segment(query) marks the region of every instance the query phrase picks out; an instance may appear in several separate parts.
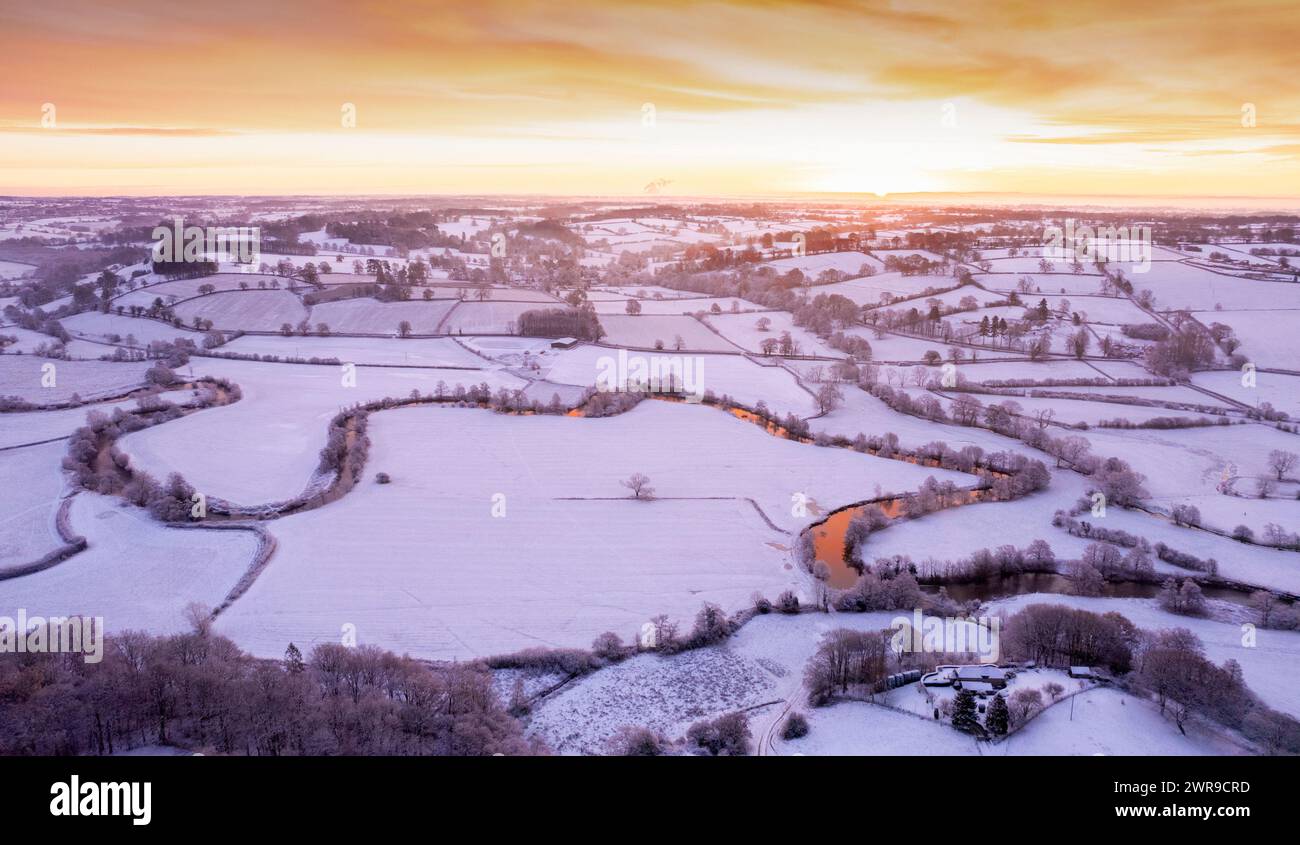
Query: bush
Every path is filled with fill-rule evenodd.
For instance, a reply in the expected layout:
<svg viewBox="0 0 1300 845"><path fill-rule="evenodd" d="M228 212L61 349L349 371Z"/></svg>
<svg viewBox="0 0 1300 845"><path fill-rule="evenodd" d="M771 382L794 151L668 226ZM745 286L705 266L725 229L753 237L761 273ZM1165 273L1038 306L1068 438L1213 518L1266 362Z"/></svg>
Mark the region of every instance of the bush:
<svg viewBox="0 0 1300 845"><path fill-rule="evenodd" d="M796 594L790 590L786 590L778 597L777 606L780 612L787 614L797 614L800 610L800 603Z"/></svg>
<svg viewBox="0 0 1300 845"><path fill-rule="evenodd" d="M662 756L665 752L665 741L662 736L645 727L631 727L621 730L615 740L616 753L620 756Z"/></svg>
<svg viewBox="0 0 1300 845"><path fill-rule="evenodd" d="M604 632L594 639L592 645L592 652L597 658L609 662L616 662L622 660L626 655L625 649L618 635L612 632Z"/></svg>
<svg viewBox="0 0 1300 845"><path fill-rule="evenodd" d="M723 715L713 720L697 722L688 729L687 738L690 743L709 752L710 756L744 756L749 753L751 736L747 719L743 713L736 712Z"/></svg>
<svg viewBox="0 0 1300 845"><path fill-rule="evenodd" d="M781 736L786 740L791 740L800 738L806 736L809 732L809 726L806 717L802 714L796 711L791 713L785 721Z"/></svg>
<svg viewBox="0 0 1300 845"><path fill-rule="evenodd" d="M391 477L385 472L378 472L375 477L375 481L379 484L387 484L391 483Z"/></svg>
<svg viewBox="0 0 1300 845"><path fill-rule="evenodd" d="M151 367L145 374L145 379L147 383L167 387L178 381L173 371L160 362Z"/></svg>

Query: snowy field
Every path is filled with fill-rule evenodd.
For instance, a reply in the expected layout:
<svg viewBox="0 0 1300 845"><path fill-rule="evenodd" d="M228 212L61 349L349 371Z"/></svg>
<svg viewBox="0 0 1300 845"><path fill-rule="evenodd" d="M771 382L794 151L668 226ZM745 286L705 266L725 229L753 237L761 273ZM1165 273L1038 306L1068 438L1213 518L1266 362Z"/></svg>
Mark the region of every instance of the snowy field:
<svg viewBox="0 0 1300 845"><path fill-rule="evenodd" d="M291 337L256 335L245 335L222 346L219 351L239 354L301 358L335 358L342 362L370 365L483 368L487 363L448 338L410 338L398 340L379 338L295 336Z"/></svg>
<svg viewBox="0 0 1300 845"><path fill-rule="evenodd" d="M220 273L213 275L190 279L180 279L171 281L157 280L129 291L126 284L119 284L117 295L111 300L113 308L136 305L147 308L153 305L156 299L162 299L165 304L200 296L199 287L212 286L216 292L241 290L245 287L252 289L270 286L273 282L280 288L288 287L290 280L281 277L255 273Z"/></svg>
<svg viewBox="0 0 1300 845"><path fill-rule="evenodd" d="M102 616L109 633L133 629L165 634L189 629L183 613L191 601L215 608L246 571L256 552L256 537L245 531L176 529L160 525L141 510L122 504L119 500L84 492L78 494L71 508L72 530L88 539L88 548L51 568L15 579L0 581L0 608L25 608L29 615L75 615Z"/></svg>
<svg viewBox="0 0 1300 845"><path fill-rule="evenodd" d="M344 622L356 623L362 640L429 658L471 657L535 646L584 646L605 629L629 636L657 612L688 620L705 600L735 611L756 591L773 596L801 579L785 550L792 538L766 522L794 532L810 519L792 515L792 496L801 491L826 508L885 492L915 489L930 474L967 484L969 477L834 449L820 449L774 437L715 408L649 402L613 418L510 417L476 409L421 407L385 411L371 418L368 478L339 502L270 525L280 544L275 563L224 617L218 627L258 654L279 654L290 638L300 645L333 639ZM649 474L659 499L635 502L618 482L636 472ZM599 458L599 473L571 459L578 449ZM390 472L392 484L373 484L370 472ZM505 517L493 517L493 501L504 502ZM527 553L502 556L501 549L528 549Z"/></svg>
<svg viewBox="0 0 1300 845"><path fill-rule="evenodd" d="M1296 438L1265 425L1255 424L1178 430L1142 430L1118 431L1098 429L1076 433L1090 441L1095 454L1120 457L1147 477L1146 487L1152 495L1151 504L1166 510L1179 503L1197 506L1205 524L1227 531L1239 524L1248 525L1258 536L1267 522L1295 526L1296 502L1291 498L1255 499L1254 478L1267 473L1268 453L1273 450L1297 451ZM1216 488L1227 478L1235 478L1240 496L1223 495Z"/></svg>
<svg viewBox="0 0 1300 845"><path fill-rule="evenodd" d="M23 277L35 271L37 268L33 265L12 261L0 260L0 279L14 279Z"/></svg>
<svg viewBox="0 0 1300 845"><path fill-rule="evenodd" d="M444 319L439 329L441 333L461 335L484 334L514 334L520 316L527 311L563 307L555 303L520 302L487 300L482 302L460 302Z"/></svg>
<svg viewBox="0 0 1300 845"><path fill-rule="evenodd" d="M869 267L872 272L883 272L884 265L880 258L872 257L860 251L822 253L779 259L764 263L760 266L774 270L779 274L784 274L797 269L806 276L814 279L821 273L827 270L834 270L854 277L864 275L861 271L863 267Z"/></svg>
<svg viewBox="0 0 1300 845"><path fill-rule="evenodd" d="M147 362L56 361L25 355L2 355L0 359L0 396L17 396L28 402L43 404L66 401L75 396L88 400L125 393L143 385L145 372L151 364Z"/></svg>
<svg viewBox="0 0 1300 845"><path fill-rule="evenodd" d="M738 352L742 349L711 331L697 319L687 316L648 316L602 315L599 320L606 333L601 342L615 345L646 349L656 348L656 344L662 344L663 349L671 351L676 348L676 338L680 336L684 343L684 350L707 352Z"/></svg>
<svg viewBox="0 0 1300 845"><path fill-rule="evenodd" d="M845 358L846 354L831 347L810 331L795 325L791 313L783 311L775 311L756 314L734 314L712 315L705 318L708 323L729 341L751 352L761 353L763 341L770 340L778 341L787 331L797 346L796 354L836 358ZM758 321L766 318L768 325L766 330L758 329Z"/></svg>
<svg viewBox="0 0 1300 845"><path fill-rule="evenodd" d="M54 518L64 486L60 464L66 452L66 444L57 440L53 443L0 451L0 476L7 480L0 487L0 572L14 566L31 562L63 545L55 529Z"/></svg>
<svg viewBox="0 0 1300 845"><path fill-rule="evenodd" d="M1300 371L1300 341L1295 332L1300 323L1300 305L1295 310L1285 311L1276 308L1247 311L1239 310L1195 313L1195 317L1206 326L1216 322L1231 326L1237 336L1242 342L1239 352L1258 367L1286 369Z"/></svg>
<svg viewBox="0 0 1300 845"><path fill-rule="evenodd" d="M369 334L398 337L401 322L408 322L412 334L436 334L439 325L456 304L456 300L418 300L382 303L369 298L361 298L324 303L312 306L309 319L313 330L321 323L327 324L332 333L349 334Z"/></svg>
<svg viewBox="0 0 1300 845"><path fill-rule="evenodd" d="M251 290L245 291L218 293L179 303L173 310L185 325L191 325L196 317L211 321L216 330L279 331L285 322L294 327L301 321L308 318L309 312L296 295L285 290Z"/></svg>
<svg viewBox="0 0 1300 845"><path fill-rule="evenodd" d="M160 320L88 311L64 319L60 322L70 334L99 342L142 347L156 341L172 342L179 338L185 338L200 345L204 334L187 328L178 328ZM101 354L111 352L112 348L103 348ZM135 343L129 343L127 338L134 338ZM116 341L109 340L114 336L118 337Z"/></svg>
<svg viewBox="0 0 1300 845"><path fill-rule="evenodd" d="M811 394L800 386L792 374L781 366L767 366L743 356L729 355L691 354L693 373L699 374L701 390L712 391L718 398L726 395L751 408L761 401L779 413L794 413L802 417L812 416L817 410ZM617 364L619 350L603 346L585 345L556 354L541 368L540 375L553 382L594 387L598 376L611 362ZM671 350L660 354L672 358L682 355Z"/></svg>
<svg viewBox="0 0 1300 845"><path fill-rule="evenodd" d="M1232 399L1253 406L1258 406L1266 402L1278 410L1286 413L1293 419L1300 419L1300 377L1275 373L1256 372L1253 387L1243 384L1242 374L1236 370L1224 371L1198 372L1192 378L1192 383Z"/></svg>
<svg viewBox="0 0 1300 845"><path fill-rule="evenodd" d="M712 306L716 304L724 313L730 313L736 310L743 312L762 310L762 306L734 297L669 298L667 299L637 298L643 315L676 315L695 314L700 312L711 313ZM606 315L619 315L626 314L626 299L593 299L597 314Z"/></svg>
<svg viewBox="0 0 1300 845"><path fill-rule="evenodd" d="M235 404L207 409L127 436L119 440L119 448L131 456L134 465L164 479L170 471L179 471L203 493L248 506L289 499L302 492L314 475L330 418L342 409L361 402L409 395L413 389L432 394L440 380L449 388L486 382L493 387L523 387L521 379L493 372L427 369L357 368L355 387L343 387L340 367L330 365L312 366L195 358L192 365L197 374L229 377L241 386L244 398Z"/></svg>

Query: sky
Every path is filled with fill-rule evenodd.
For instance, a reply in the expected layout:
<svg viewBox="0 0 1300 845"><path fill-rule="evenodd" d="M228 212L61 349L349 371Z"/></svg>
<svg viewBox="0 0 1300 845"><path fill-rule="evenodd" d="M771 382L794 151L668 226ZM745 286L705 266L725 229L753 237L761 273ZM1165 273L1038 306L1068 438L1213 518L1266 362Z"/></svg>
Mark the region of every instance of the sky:
<svg viewBox="0 0 1300 845"><path fill-rule="evenodd" d="M965 192L1178 197L1300 197L1300 10L1291 2L875 2L647 2L568 0L561 2L304 0L197 2L45 0L0 6L0 192L12 194L503 194L737 196L813 192L862 193Z"/></svg>

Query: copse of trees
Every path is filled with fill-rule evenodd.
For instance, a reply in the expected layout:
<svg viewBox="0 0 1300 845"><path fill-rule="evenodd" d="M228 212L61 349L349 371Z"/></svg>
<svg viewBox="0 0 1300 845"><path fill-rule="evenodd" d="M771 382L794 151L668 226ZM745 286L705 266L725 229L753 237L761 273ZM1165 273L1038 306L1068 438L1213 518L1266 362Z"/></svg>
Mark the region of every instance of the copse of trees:
<svg viewBox="0 0 1300 845"><path fill-rule="evenodd" d="M835 629L824 634L818 649L807 665L804 676L809 702L814 706L825 706L835 695L843 695L855 689L871 694L888 674L889 639L886 631L861 631L849 629Z"/></svg>
<svg viewBox="0 0 1300 845"><path fill-rule="evenodd" d="M523 336L542 337L574 337L582 340L597 341L603 336L604 332L594 311L583 309L550 308L525 311L519 317L517 323L518 333Z"/></svg>
<svg viewBox="0 0 1300 845"><path fill-rule="evenodd" d="M233 642L211 632L205 609L192 610L193 631L166 637L131 631L106 637L102 662L87 665L80 654L0 653L0 687L7 691L0 713L0 755L106 755L149 744L168 744L232 755L462 755L525 754L539 750L523 738L520 726L501 706L486 670L467 663L434 666L370 646L318 645L305 660L291 644L283 661L259 660L241 651Z"/></svg>
<svg viewBox="0 0 1300 845"><path fill-rule="evenodd" d="M1161 375L1182 379L1187 377L1190 372L1211 365L1215 358L1215 344L1208 331L1195 322L1185 320L1179 328L1165 339L1150 346L1146 352L1146 365L1151 371Z"/></svg>
<svg viewBox="0 0 1300 845"><path fill-rule="evenodd" d="M1039 665L1064 668L1073 665L1102 666L1117 674L1127 673L1133 666L1133 651L1139 642L1139 632L1128 619L1113 611L1103 615L1052 604L1032 604L1003 621L1002 651L1009 660L1035 660Z"/></svg>

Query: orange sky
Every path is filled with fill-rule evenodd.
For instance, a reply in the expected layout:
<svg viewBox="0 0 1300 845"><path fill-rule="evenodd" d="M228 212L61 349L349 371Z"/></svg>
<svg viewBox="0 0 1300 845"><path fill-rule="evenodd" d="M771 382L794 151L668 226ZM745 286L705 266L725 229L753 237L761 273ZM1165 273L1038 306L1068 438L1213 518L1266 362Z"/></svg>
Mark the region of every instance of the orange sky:
<svg viewBox="0 0 1300 845"><path fill-rule="evenodd" d="M1300 197L1300 14L1294 2L886 2L754 3L514 2L417 3L338 0L197 3L45 0L0 8L0 193L469 193L637 194L661 179L663 195L762 194L802 191L900 192L967 191L1176 196ZM355 106L356 127L343 126L343 108ZM1255 126L1242 126L1245 104L1253 104Z"/></svg>

